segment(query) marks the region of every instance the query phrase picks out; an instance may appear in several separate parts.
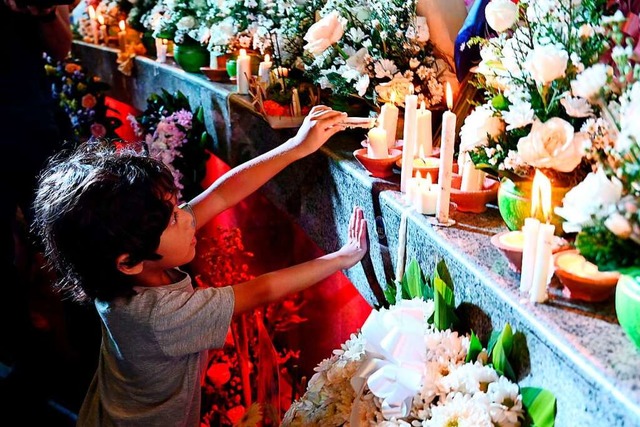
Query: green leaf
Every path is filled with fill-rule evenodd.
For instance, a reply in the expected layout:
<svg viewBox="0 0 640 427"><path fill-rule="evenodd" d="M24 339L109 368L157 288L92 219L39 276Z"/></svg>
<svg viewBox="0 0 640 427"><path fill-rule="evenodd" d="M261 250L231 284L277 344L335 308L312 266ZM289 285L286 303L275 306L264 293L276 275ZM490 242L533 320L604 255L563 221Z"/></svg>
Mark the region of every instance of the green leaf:
<svg viewBox="0 0 640 427"><path fill-rule="evenodd" d="M433 281L434 285L434 325L439 330L451 328L459 321L454 311L455 306L453 289L446 284L446 282L436 275Z"/></svg>
<svg viewBox="0 0 640 427"><path fill-rule="evenodd" d="M478 355L482 352L483 348L481 343L479 339L476 335L474 331L472 331L471 334L469 347L466 359L464 361L468 363L477 360Z"/></svg>
<svg viewBox="0 0 640 427"><path fill-rule="evenodd" d="M513 334L510 325L507 323L495 342L491 355L491 359L494 369L500 374L505 376L511 380L516 382L516 376L510 363L509 359L513 346Z"/></svg>
<svg viewBox="0 0 640 427"><path fill-rule="evenodd" d="M392 305L396 304L396 291L397 293L395 281L387 284L387 286L383 291L385 298L390 305Z"/></svg>
<svg viewBox="0 0 640 427"><path fill-rule="evenodd" d="M506 98L501 94L497 94L499 95L494 96L491 101L492 106L497 110L505 110L509 107L509 103Z"/></svg>
<svg viewBox="0 0 640 427"><path fill-rule="evenodd" d="M423 274L417 260L413 259L407 268L403 277L403 284L406 282L406 295L405 297L404 286L403 287L403 298L410 299L418 297L423 298L424 296L423 291L424 283Z"/></svg>
<svg viewBox="0 0 640 427"><path fill-rule="evenodd" d="M527 419L532 427L554 427L557 408L556 399L552 393L545 389L530 387L522 387L520 390L522 397L523 405L526 410Z"/></svg>

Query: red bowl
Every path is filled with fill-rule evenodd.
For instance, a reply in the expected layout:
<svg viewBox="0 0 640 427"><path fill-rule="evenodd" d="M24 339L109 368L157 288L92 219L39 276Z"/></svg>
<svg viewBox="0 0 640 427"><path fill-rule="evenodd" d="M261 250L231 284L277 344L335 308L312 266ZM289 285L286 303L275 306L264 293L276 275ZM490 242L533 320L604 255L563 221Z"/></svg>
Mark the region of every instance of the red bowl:
<svg viewBox="0 0 640 427"><path fill-rule="evenodd" d="M604 301L613 295L616 286L620 276L619 272L611 272L589 271L588 276L578 275L564 268L561 258L568 256L574 257L579 256L579 252L575 249L558 252L554 255L554 260L555 274L563 286L563 295L568 298L590 302L599 302Z"/></svg>
<svg viewBox="0 0 640 427"><path fill-rule="evenodd" d="M483 189L478 191L464 191L460 190L461 182L461 176L460 179L452 179L451 197L451 201L455 203L459 212L480 213L487 211L487 203L497 200L497 197L499 182L490 178L485 178L483 185Z"/></svg>
<svg viewBox="0 0 640 427"><path fill-rule="evenodd" d="M367 148L361 148L353 152L354 156L360 163L373 177L382 178L386 178L393 175L393 167L397 160L401 158L402 154L402 150L394 149L389 150L389 157L381 159L375 158L370 158L367 154Z"/></svg>

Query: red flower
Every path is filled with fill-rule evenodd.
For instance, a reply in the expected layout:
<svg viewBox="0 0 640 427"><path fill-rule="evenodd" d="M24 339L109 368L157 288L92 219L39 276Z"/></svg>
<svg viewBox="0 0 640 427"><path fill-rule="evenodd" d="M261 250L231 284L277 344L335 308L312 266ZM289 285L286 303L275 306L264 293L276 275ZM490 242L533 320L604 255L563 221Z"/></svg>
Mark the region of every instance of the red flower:
<svg viewBox="0 0 640 427"><path fill-rule="evenodd" d="M226 363L214 363L209 366L206 373L207 377L216 387L220 387L228 382L231 378L230 366Z"/></svg>
<svg viewBox="0 0 640 427"><path fill-rule="evenodd" d="M241 419L245 412L245 408L242 406L236 406L236 407L229 409L226 414L233 424L234 425L236 425L239 420Z"/></svg>
<svg viewBox="0 0 640 427"><path fill-rule="evenodd" d="M99 138L106 136L107 131L104 125L103 125L99 123L95 123L90 126L92 136Z"/></svg>
<svg viewBox="0 0 640 427"><path fill-rule="evenodd" d="M264 109L266 114L270 116L289 116L291 115L289 106L284 106L272 100L266 100L263 104Z"/></svg>

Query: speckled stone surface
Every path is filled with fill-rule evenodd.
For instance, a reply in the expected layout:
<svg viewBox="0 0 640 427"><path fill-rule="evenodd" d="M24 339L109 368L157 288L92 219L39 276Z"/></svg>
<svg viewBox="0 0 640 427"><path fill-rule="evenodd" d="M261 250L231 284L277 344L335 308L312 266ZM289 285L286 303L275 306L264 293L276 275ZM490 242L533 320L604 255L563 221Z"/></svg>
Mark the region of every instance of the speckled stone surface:
<svg viewBox="0 0 640 427"><path fill-rule="evenodd" d="M492 235L506 229L495 206L479 216L453 212L454 226L446 228L432 226L427 217L413 212L408 214L407 243L407 259L416 258L425 271L430 271L439 259L445 259L454 279L456 297L471 326L480 334L503 327L506 322L525 334L530 363L525 364L521 384L548 388L558 399L557 426L614 427L640 426L640 353L627 338L617 322L612 299L598 304L581 303L565 300L556 279L552 282L549 301L544 304L532 304L518 292L519 276L511 271L505 258L489 241ZM261 190L267 197L304 228L311 238L327 251L335 250L344 242L350 213L354 205L362 206L369 224L370 252L363 262L345 273L372 306L382 301L382 289L393 280L397 251L400 217L404 208L399 191L399 173L388 179L372 179L351 154L359 146L365 131L354 130L337 135L317 153L299 161L285 169ZM140 109L145 107L147 96L162 89L183 91L194 105L203 105L208 112L207 127L215 136L214 152L231 165L237 165L276 146L294 134L292 130L276 131L250 110L247 98L229 94L234 86L210 82L202 75L186 73L173 66L158 64L148 58L137 58L133 78L124 78L116 69L114 50L75 42L74 52L99 75L113 86L111 95Z"/></svg>

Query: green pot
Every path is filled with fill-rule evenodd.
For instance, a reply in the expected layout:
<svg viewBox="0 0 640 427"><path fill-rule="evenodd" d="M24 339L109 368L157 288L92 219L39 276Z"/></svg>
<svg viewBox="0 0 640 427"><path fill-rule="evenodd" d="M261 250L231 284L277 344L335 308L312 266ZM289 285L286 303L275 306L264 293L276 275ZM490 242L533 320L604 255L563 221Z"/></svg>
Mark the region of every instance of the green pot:
<svg viewBox="0 0 640 427"><path fill-rule="evenodd" d="M510 230L520 230L524 224L524 219L531 216L531 203L532 181L520 181L516 182L507 178L503 178L498 189L498 205L500 213L505 223ZM552 185L552 211L557 207L562 206L562 201L565 195L572 187L564 187ZM562 227L563 219L553 213L550 221L555 227L555 231L556 235L563 235ZM538 219L544 222L546 219L539 214Z"/></svg>
<svg viewBox="0 0 640 427"><path fill-rule="evenodd" d="M638 350L640 347L640 278L635 278L629 275L621 275L616 287L615 300L615 307L618 320L622 328Z"/></svg>
<svg viewBox="0 0 640 427"><path fill-rule="evenodd" d="M227 59L226 64L226 69L228 74L230 78L235 78L237 73L237 61L234 59Z"/></svg>
<svg viewBox="0 0 640 427"><path fill-rule="evenodd" d="M193 43L195 44L175 44L174 49L174 58L176 62L183 69L188 72L195 73L199 73L201 67L208 66L210 55L205 46Z"/></svg>

